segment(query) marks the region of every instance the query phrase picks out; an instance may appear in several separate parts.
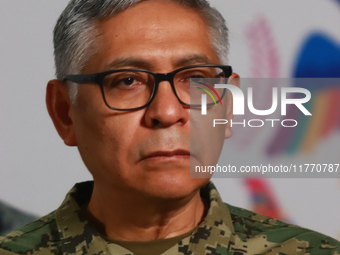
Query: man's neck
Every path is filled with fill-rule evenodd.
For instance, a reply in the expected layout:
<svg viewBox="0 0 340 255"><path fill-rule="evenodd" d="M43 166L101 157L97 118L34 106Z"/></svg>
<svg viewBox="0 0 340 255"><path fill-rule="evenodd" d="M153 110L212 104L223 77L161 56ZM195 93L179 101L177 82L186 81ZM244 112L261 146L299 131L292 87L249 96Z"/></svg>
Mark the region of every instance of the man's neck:
<svg viewBox="0 0 340 255"><path fill-rule="evenodd" d="M169 238L182 235L189 232L198 226L202 221L205 215L205 207L201 197L199 191L184 199L160 199L150 198L146 196L139 196L131 195L127 197L126 194L122 195L118 192L110 192L105 194L95 186L93 192L90 202L87 209L87 215L89 220L97 229L102 234L112 239L132 241L149 241Z"/></svg>

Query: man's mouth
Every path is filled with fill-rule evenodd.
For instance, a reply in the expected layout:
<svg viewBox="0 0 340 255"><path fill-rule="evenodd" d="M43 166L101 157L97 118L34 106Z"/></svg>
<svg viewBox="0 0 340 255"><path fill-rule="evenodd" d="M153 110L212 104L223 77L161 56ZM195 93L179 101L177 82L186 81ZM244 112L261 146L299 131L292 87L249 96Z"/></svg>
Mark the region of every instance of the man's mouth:
<svg viewBox="0 0 340 255"><path fill-rule="evenodd" d="M152 152L147 154L144 159L147 160L167 159L176 158L189 158L190 156L190 151L183 149L176 149L178 150L166 151L158 151Z"/></svg>

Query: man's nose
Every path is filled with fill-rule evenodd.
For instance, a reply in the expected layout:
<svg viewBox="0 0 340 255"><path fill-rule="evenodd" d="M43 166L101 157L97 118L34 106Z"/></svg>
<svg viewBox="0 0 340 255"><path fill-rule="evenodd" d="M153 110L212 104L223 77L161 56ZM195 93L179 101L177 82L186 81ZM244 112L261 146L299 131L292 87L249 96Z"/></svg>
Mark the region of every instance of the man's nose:
<svg viewBox="0 0 340 255"><path fill-rule="evenodd" d="M188 107L181 104L176 96L173 91L171 85L168 81L163 81L159 83L158 89L154 98L150 105L147 108L145 116L146 125L149 127L168 127L177 123L184 125L189 119L190 113Z"/></svg>

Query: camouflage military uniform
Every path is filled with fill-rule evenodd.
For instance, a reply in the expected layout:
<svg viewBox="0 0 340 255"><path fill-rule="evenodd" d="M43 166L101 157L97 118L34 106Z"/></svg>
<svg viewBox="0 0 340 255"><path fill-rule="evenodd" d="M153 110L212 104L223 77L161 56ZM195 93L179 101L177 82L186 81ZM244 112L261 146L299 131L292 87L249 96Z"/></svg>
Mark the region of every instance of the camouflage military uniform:
<svg viewBox="0 0 340 255"><path fill-rule="evenodd" d="M340 255L340 245L338 241L324 235L270 218L242 209L231 206L223 203L214 185L210 183L201 190L202 197L210 201L210 207L204 220L191 235L166 251L162 255L185 254L199 255L197 254L222 255L230 254L237 255L248 254L283 255L287 254L292 255L302 254L321 255ZM61 206L54 212L20 229L0 238L0 255L21 254L107 254L124 255L132 253L128 250L103 238L87 221L85 216L80 207L89 201L93 186L91 182L78 184L69 192Z"/></svg>

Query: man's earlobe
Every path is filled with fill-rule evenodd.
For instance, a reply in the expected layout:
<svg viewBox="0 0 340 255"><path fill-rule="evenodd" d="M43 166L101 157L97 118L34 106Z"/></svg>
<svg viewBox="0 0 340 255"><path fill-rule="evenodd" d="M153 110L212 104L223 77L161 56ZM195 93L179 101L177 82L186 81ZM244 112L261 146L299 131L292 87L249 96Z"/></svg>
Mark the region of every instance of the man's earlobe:
<svg viewBox="0 0 340 255"><path fill-rule="evenodd" d="M240 88L240 76L236 73L231 73L233 74L229 77L228 81L228 85L229 84L236 86Z"/></svg>
<svg viewBox="0 0 340 255"><path fill-rule="evenodd" d="M49 114L59 135L63 139L65 144L69 146L77 146L74 129L74 124L72 118L72 104L70 100L68 88L65 84L58 80L52 80L48 82L46 93L46 103Z"/></svg>

